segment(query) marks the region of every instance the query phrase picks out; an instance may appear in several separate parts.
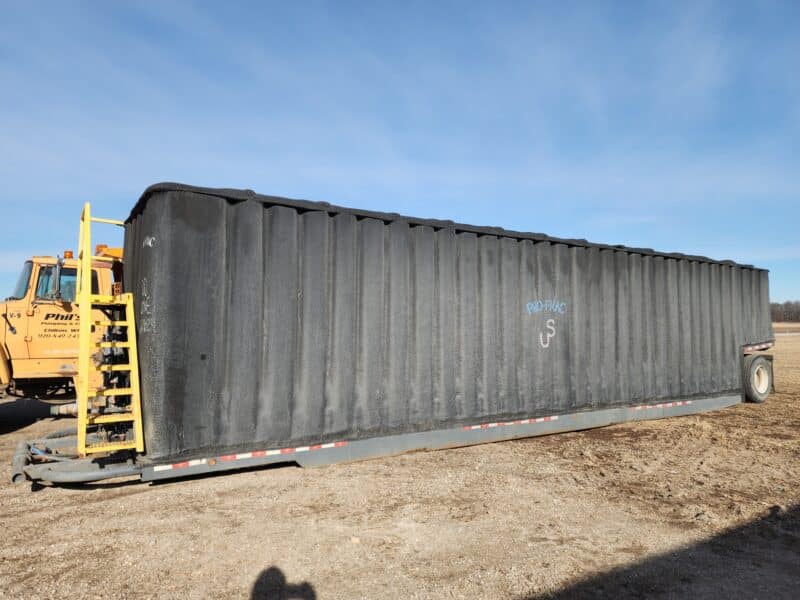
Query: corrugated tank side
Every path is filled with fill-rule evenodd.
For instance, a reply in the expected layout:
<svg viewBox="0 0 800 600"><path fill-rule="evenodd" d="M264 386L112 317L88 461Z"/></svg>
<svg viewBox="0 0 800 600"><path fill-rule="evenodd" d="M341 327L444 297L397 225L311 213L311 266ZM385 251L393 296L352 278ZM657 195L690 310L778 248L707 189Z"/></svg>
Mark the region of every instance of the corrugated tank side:
<svg viewBox="0 0 800 600"><path fill-rule="evenodd" d="M285 446L441 428L505 418L511 419L729 393L740 390L740 345L771 339L767 272L735 265L636 253L630 250L523 239L326 210L308 210L255 199L232 199L185 190L156 190L129 221L126 231L126 284L136 298L147 454L156 459L213 451Z"/></svg>

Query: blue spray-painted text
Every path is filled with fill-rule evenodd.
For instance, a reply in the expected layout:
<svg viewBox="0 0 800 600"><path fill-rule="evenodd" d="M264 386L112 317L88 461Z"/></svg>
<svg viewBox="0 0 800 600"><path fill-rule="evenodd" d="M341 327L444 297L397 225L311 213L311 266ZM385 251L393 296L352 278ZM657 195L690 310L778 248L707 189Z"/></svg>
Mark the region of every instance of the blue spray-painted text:
<svg viewBox="0 0 800 600"><path fill-rule="evenodd" d="M526 308L529 315L534 313L545 312L564 314L567 309L567 304L562 301L553 299L551 300L539 300L528 302Z"/></svg>

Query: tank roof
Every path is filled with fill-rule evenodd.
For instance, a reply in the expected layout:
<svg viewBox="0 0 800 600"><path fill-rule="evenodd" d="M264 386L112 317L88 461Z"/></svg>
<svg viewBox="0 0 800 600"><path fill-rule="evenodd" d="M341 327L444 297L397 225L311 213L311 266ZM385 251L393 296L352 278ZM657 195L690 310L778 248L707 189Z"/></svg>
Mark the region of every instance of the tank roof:
<svg viewBox="0 0 800 600"><path fill-rule="evenodd" d="M612 250L642 255L725 265L767 271L747 264L743 264L730 260L717 260L704 256L658 251L653 249L597 243L582 239L559 238L540 233L514 231L499 227L470 225L447 220L419 218L399 214L344 207L324 202L260 194L248 189L215 188L201 187L172 182L161 182L150 186L146 189L132 209L126 222L130 222L136 215L143 211L150 197L156 194L174 191L191 193L222 198L233 202L250 200L260 202L268 206L284 206L296 209L301 212L320 211L333 215L340 214L349 214L361 219L376 219L386 223L397 222L405 222L412 226L421 226L430 227L435 230L447 228L462 232L511 238L536 242L546 242L576 247L597 248L603 250Z"/></svg>

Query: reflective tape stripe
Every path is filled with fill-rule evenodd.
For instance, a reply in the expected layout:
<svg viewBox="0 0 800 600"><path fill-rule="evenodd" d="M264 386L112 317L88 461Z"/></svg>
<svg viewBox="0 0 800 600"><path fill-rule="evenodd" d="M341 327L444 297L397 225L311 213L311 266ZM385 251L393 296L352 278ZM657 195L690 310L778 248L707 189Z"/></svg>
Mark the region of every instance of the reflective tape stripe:
<svg viewBox="0 0 800 600"><path fill-rule="evenodd" d="M286 454L314 451L314 450L340 448L347 445L346 441L333 442L293 448L289 448L266 450L258 450L242 453L223 455L216 457L196 459L170 464L153 466L153 472L160 472L203 465L214 465L217 461L222 462L226 462Z"/></svg>
<svg viewBox="0 0 800 600"><path fill-rule="evenodd" d="M669 408L673 407L686 406L692 404L692 401L688 400L686 401L679 401L664 403L660 403L652 405L638 405L630 408L634 410L654 409L661 408Z"/></svg>
<svg viewBox="0 0 800 600"><path fill-rule="evenodd" d="M154 465L153 471L158 472L216 463L216 461L226 462L271 456L299 453L327 449L339 448L347 445L347 440L299 447L265 450L258 450L209 458L196 459L165 465ZM536 424L554 421L571 415L553 415L548 416L503 422L495 422L464 426L462 430L477 430L501 427ZM639 405L627 408L633 410L658 409L685 406L692 404L691 400L645 405Z"/></svg>
<svg viewBox="0 0 800 600"><path fill-rule="evenodd" d="M467 431L493 428L506 426L536 424L546 422L555 421L560 418L568 418L572 415L553 415L542 417L518 420L506 422L496 422L462 426L463 430ZM691 405L692 401L688 400L686 401L678 401L648 405L638 405L626 408L632 410L659 409Z"/></svg>
<svg viewBox="0 0 800 600"><path fill-rule="evenodd" d="M157 465L152 468L155 472L164 471L175 469L187 468L189 467L203 465L207 463L207 459L203 458L201 459L195 459L167 465Z"/></svg>
<svg viewBox="0 0 800 600"><path fill-rule="evenodd" d="M534 423L539 423L558 420L559 416L555 415L553 416L549 416L536 418L526 419L504 422L496 422L473 425L469 425L463 426L463 430L475 430L509 426L533 424Z"/></svg>

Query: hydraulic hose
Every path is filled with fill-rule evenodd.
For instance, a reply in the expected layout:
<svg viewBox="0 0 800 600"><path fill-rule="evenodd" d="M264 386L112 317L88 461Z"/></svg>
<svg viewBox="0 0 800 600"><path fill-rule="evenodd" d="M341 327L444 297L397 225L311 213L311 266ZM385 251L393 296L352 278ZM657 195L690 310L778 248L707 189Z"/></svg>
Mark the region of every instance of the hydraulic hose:
<svg viewBox="0 0 800 600"><path fill-rule="evenodd" d="M76 471L67 471L41 470L37 472L37 479L54 483L87 483L120 477L132 476L141 474L141 467L136 465L126 465L122 466L107 468L99 470L82 472Z"/></svg>
<svg viewBox="0 0 800 600"><path fill-rule="evenodd" d="M27 478L42 481L67 484L76 483L88 483L107 479L140 475L142 466L128 463L100 468L96 465L90 468L91 462L87 462L85 466L80 466L83 459L79 460L77 456L66 456L39 449L36 445L46 446L51 442L61 439L76 436L76 428L70 428L49 433L36 440L23 441L18 444L12 462L12 483L21 483ZM50 462L31 464L31 454Z"/></svg>
<svg viewBox="0 0 800 600"><path fill-rule="evenodd" d="M61 438L70 436L77 435L77 428L70 428L56 431L45 435L41 438L42 440L51 439Z"/></svg>
<svg viewBox="0 0 800 600"><path fill-rule="evenodd" d="M73 403L54 405L50 405L50 416L70 416L74 417L78 415L77 408L77 404L73 402Z"/></svg>
<svg viewBox="0 0 800 600"><path fill-rule="evenodd" d="M60 462L64 462L68 461L75 460L75 458L67 456L59 455L45 452L33 446L30 446L30 452L42 458L52 461Z"/></svg>
<svg viewBox="0 0 800 600"><path fill-rule="evenodd" d="M49 433L36 440L22 441L17 445L12 461L11 479L12 483L20 483L26 480L25 468L30 464L30 454L34 453L46 459L61 462L66 462L75 458L45 452L34 447L37 443L46 445L48 441L74 436L78 433L75 428L70 428Z"/></svg>
<svg viewBox="0 0 800 600"><path fill-rule="evenodd" d="M22 483L26 478L24 468L28 465L29 461L28 457L29 447L27 442L23 441L18 444L14 455L12 461L11 479L12 483Z"/></svg>

